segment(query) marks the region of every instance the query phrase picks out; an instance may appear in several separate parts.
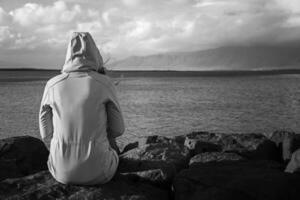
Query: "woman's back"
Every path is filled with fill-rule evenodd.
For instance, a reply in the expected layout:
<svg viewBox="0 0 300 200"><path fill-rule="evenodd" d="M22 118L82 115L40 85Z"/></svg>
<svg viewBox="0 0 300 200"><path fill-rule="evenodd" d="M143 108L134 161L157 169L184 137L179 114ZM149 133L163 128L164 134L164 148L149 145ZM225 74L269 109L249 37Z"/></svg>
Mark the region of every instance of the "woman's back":
<svg viewBox="0 0 300 200"><path fill-rule="evenodd" d="M98 80L102 80L102 82L93 79L89 74L96 72L73 72L65 79L56 84L52 87L54 102L53 114L54 124L59 128L53 132L61 135L54 135L65 141L74 141L100 139L106 136L106 127L107 119L105 107L105 103L109 100L113 98L111 86L106 77L97 73L95 76L99 76ZM103 131L100 134L99 131Z"/></svg>

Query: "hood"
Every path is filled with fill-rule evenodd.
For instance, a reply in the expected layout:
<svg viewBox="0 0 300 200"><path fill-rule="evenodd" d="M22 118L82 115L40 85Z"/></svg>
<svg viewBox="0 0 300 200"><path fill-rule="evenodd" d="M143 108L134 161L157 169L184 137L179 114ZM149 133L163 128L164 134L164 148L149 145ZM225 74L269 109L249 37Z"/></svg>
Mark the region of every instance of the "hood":
<svg viewBox="0 0 300 200"><path fill-rule="evenodd" d="M91 35L87 32L74 32L68 45L68 47L66 55L65 63L62 69L62 72L66 72L66 73L70 72L79 71L101 71L103 67L103 60L97 47Z"/></svg>

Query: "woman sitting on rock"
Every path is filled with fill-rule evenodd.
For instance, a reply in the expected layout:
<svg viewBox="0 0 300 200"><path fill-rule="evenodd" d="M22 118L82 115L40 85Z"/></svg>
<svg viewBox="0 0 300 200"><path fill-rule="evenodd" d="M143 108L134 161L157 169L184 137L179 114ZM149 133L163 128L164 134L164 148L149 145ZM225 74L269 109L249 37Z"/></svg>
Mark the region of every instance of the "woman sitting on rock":
<svg viewBox="0 0 300 200"><path fill-rule="evenodd" d="M39 116L40 133L43 140L51 151L48 160L48 166L49 170L55 179L60 182L66 184L81 184L86 185L106 183L113 177L117 169L119 160L118 155L118 149L115 142L115 138L123 134L124 130L124 122L116 94L114 84L104 72L103 61L94 41L89 33L78 32L73 34L68 47L65 63L61 74L51 79L47 82L41 104Z"/></svg>

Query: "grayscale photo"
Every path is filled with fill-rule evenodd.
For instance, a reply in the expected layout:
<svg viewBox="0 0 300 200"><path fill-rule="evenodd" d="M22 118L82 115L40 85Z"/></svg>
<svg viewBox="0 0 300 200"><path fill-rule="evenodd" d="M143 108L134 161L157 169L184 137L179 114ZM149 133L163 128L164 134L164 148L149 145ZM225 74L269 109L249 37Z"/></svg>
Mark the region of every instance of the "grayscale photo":
<svg viewBox="0 0 300 200"><path fill-rule="evenodd" d="M0 0L0 200L53 200L57 199L84 200L299 200L300 196L300 0L47 0Z"/></svg>

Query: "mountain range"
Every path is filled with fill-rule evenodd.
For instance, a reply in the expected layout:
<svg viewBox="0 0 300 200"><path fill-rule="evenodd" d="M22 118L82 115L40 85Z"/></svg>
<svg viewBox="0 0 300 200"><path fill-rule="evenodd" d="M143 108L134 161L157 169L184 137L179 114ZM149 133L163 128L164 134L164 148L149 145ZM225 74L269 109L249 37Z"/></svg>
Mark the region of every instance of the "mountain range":
<svg viewBox="0 0 300 200"><path fill-rule="evenodd" d="M109 69L128 70L258 70L281 69L300 69L300 47L288 47L266 46L262 46L248 47L244 46L242 47L222 47L214 49L203 50L188 52L174 52L143 56L132 56L112 63L107 66Z"/></svg>

